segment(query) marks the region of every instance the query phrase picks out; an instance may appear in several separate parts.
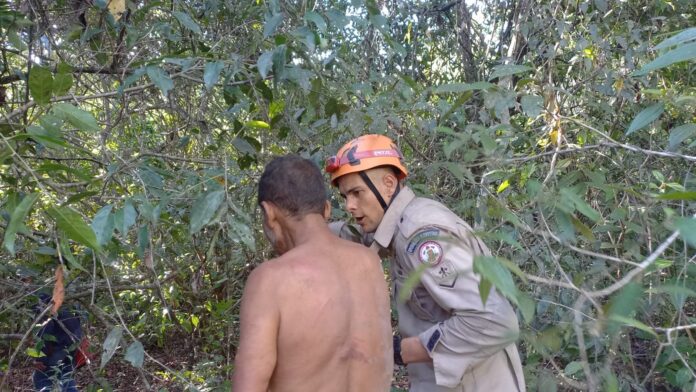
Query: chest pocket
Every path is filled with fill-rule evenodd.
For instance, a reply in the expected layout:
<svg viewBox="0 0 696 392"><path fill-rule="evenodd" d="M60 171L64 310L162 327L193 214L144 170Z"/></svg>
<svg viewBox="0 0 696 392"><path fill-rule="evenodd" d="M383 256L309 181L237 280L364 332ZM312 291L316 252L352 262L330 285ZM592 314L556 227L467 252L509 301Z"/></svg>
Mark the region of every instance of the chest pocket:
<svg viewBox="0 0 696 392"><path fill-rule="evenodd" d="M438 323L447 319L451 316L450 313L438 305L423 285L419 284L413 290L407 304L410 309L417 318L434 323Z"/></svg>

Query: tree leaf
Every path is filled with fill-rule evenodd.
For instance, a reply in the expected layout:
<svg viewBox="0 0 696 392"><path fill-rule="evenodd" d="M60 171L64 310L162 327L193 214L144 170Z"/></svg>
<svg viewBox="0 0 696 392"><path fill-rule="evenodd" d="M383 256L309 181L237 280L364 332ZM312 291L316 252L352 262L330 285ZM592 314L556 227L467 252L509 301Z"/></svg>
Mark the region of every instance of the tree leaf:
<svg viewBox="0 0 696 392"><path fill-rule="evenodd" d="M146 72L152 83L153 83L161 90L162 94L166 97L168 96L168 92L174 87L174 84L168 73L162 68L157 66L149 66L146 68Z"/></svg>
<svg viewBox="0 0 696 392"><path fill-rule="evenodd" d="M142 343L138 341L134 341L134 342L130 344L126 351L124 358L127 361L131 363L131 365L137 368L142 368L143 363L144 359L144 349Z"/></svg>
<svg viewBox="0 0 696 392"><path fill-rule="evenodd" d="M191 18L189 14L183 12L177 11L173 11L172 13L182 25L194 33L198 35L202 34L200 26Z"/></svg>
<svg viewBox="0 0 696 392"><path fill-rule="evenodd" d="M114 354L118 347L122 338L123 330L121 326L115 326L109 333L106 338L103 345L103 352L102 352L100 368L101 370L107 364Z"/></svg>
<svg viewBox="0 0 696 392"><path fill-rule="evenodd" d="M257 120L251 120L245 123L245 125L249 127L255 128L266 129L270 129L270 125L267 123L263 121Z"/></svg>
<svg viewBox="0 0 696 392"><path fill-rule="evenodd" d="M588 218L595 222L599 222L601 218L600 213L593 208L581 197L576 193L576 190L569 188L562 188L560 191L561 196L566 200L572 203L575 209L584 215Z"/></svg>
<svg viewBox="0 0 696 392"><path fill-rule="evenodd" d="M681 237L689 244L696 249L696 218L687 217L683 217L676 220L675 226L679 229Z"/></svg>
<svg viewBox="0 0 696 392"><path fill-rule="evenodd" d="M538 96L530 95L526 95L521 98L521 103L522 109L527 116L532 117L536 117L540 115L543 109L543 98Z"/></svg>
<svg viewBox="0 0 696 392"><path fill-rule="evenodd" d="M634 76L643 76L649 72L669 66L675 63L693 59L696 58L696 43L690 43L688 44L682 45L656 58L656 59L642 67L640 70L633 73Z"/></svg>
<svg viewBox="0 0 696 392"><path fill-rule="evenodd" d="M573 361L569 363L565 367L564 371L565 375L569 376L574 374L581 370L582 370L582 362L578 361Z"/></svg>
<svg viewBox="0 0 696 392"><path fill-rule="evenodd" d="M669 144L668 149L673 152L680 143L696 134L696 124L692 123L688 123L671 129L669 137Z"/></svg>
<svg viewBox="0 0 696 392"><path fill-rule="evenodd" d="M135 224L137 216L137 212L130 200L127 200L122 211L123 213L123 219L120 227L117 227L122 234L127 233L130 228Z"/></svg>
<svg viewBox="0 0 696 392"><path fill-rule="evenodd" d="M97 241L101 246L105 244L112 238L114 227L114 218L111 213L113 206L111 205L106 205L100 209L94 217L91 226L95 234Z"/></svg>
<svg viewBox="0 0 696 392"><path fill-rule="evenodd" d="M477 82L475 83L453 83L445 84L438 86L434 89L434 93L438 94L447 93L461 93L469 91L480 90L484 90L489 89L495 87L495 85L491 83L487 82Z"/></svg>
<svg viewBox="0 0 696 392"><path fill-rule="evenodd" d="M272 35L283 20L283 13L277 13L267 18L264 27L263 34L263 38L266 38Z"/></svg>
<svg viewBox="0 0 696 392"><path fill-rule="evenodd" d="M518 303L518 292L510 272L498 258L491 256L478 255L474 259L474 272L480 274L482 278L487 280L502 294L508 298L517 305Z"/></svg>
<svg viewBox="0 0 696 392"><path fill-rule="evenodd" d="M258 58L257 63L257 68L262 78L266 78L273 65L273 57L274 51L266 51Z"/></svg>
<svg viewBox="0 0 696 392"><path fill-rule="evenodd" d="M657 335L653 329L645 324L635 319L628 317L613 314L608 319L612 321L621 324L639 329L652 335L657 336Z"/></svg>
<svg viewBox="0 0 696 392"><path fill-rule="evenodd" d="M325 21L322 16L315 12L311 11L310 11L306 13L304 17L305 21L314 23L317 29L322 32L325 32L327 28L327 25Z"/></svg>
<svg viewBox="0 0 696 392"><path fill-rule="evenodd" d="M664 111L664 103L660 102L644 109L634 118L626 132L626 137L636 131L641 129L648 125L657 119Z"/></svg>
<svg viewBox="0 0 696 392"><path fill-rule="evenodd" d="M38 104L46 104L50 102L53 85L53 76L51 71L45 67L35 66L31 68L29 76L29 90L32 97Z"/></svg>
<svg viewBox="0 0 696 392"><path fill-rule="evenodd" d="M655 50L659 50L693 40L696 40L696 27L692 27L686 29L679 33L663 41L659 44L654 47Z"/></svg>
<svg viewBox="0 0 696 392"><path fill-rule="evenodd" d="M684 191L686 192L676 191L678 192L673 192L661 194L657 196L658 199L665 200L696 200L696 191Z"/></svg>
<svg viewBox="0 0 696 392"><path fill-rule="evenodd" d="M58 103L53 106L52 111L55 116L63 120L68 122L76 128L86 132L99 132L101 128L96 121L92 114L68 103Z"/></svg>
<svg viewBox="0 0 696 392"><path fill-rule="evenodd" d="M532 70L532 68L528 66L523 65L509 64L502 64L504 65L499 65L493 68L493 71L491 75L488 80L494 80L492 79L508 76L525 72Z"/></svg>
<svg viewBox="0 0 696 392"><path fill-rule="evenodd" d="M65 206L66 207L51 207L46 210L48 214L56 223L59 229L66 233L69 238L79 243L95 250L99 250L100 246L96 238L94 231L83 220L79 213L69 207Z"/></svg>
<svg viewBox="0 0 696 392"><path fill-rule="evenodd" d="M272 62L272 66L274 74L274 83L277 83L281 79L282 79L285 73L286 55L286 45L280 45L273 50Z"/></svg>
<svg viewBox="0 0 696 392"><path fill-rule="evenodd" d="M191 235L195 234L211 221L218 209L225 196L225 190L219 190L217 191L213 191L199 197L194 203L191 210L190 227L189 231Z"/></svg>
<svg viewBox="0 0 696 392"><path fill-rule="evenodd" d="M23 222L30 210L32 206L39 196L38 192L25 196L19 204L13 209L10 221L5 231L3 245L14 257L15 253L15 249L14 247L17 231L23 224Z"/></svg>
<svg viewBox="0 0 696 392"><path fill-rule="evenodd" d="M73 82L72 72L73 70L71 66L66 63L62 62L58 65L57 70L58 71L54 76L53 85L52 90L54 95L64 95L69 91L72 86Z"/></svg>
<svg viewBox="0 0 696 392"><path fill-rule="evenodd" d="M224 61L216 61L214 62L208 62L205 67L204 74L204 82L206 89L210 90L217 82L224 67Z"/></svg>

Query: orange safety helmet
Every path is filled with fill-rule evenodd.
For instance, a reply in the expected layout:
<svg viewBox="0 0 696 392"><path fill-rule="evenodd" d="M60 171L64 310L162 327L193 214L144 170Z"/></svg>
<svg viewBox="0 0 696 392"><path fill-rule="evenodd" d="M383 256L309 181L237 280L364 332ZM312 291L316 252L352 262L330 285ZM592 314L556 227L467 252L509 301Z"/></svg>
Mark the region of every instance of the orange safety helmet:
<svg viewBox="0 0 696 392"><path fill-rule="evenodd" d="M403 164L403 156L392 140L387 136L375 134L370 134L361 136L352 140L341 147L336 155L327 159L325 169L331 176L331 182L333 186L337 186L336 182L338 178L347 174L360 172L380 166L393 166L396 170L397 178L401 180L407 177L408 172L406 168Z"/></svg>

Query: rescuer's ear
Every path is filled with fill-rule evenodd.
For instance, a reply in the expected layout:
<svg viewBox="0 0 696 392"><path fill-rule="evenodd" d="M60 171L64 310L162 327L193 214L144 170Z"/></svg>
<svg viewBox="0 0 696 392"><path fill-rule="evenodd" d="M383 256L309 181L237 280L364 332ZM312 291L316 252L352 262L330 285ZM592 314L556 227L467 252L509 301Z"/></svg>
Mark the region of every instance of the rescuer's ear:
<svg viewBox="0 0 696 392"><path fill-rule="evenodd" d="M398 184L398 179L392 170L385 168L384 173L382 176L382 184L384 188L386 195L387 199L391 199L396 191Z"/></svg>

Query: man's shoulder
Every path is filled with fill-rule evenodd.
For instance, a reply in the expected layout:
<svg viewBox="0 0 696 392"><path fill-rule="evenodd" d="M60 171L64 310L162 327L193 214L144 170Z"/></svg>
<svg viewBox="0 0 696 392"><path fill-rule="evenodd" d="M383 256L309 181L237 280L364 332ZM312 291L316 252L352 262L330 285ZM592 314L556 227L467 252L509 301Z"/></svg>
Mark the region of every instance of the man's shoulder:
<svg viewBox="0 0 696 392"><path fill-rule="evenodd" d="M421 197L417 197L405 208L399 221L399 228L402 234L407 238L422 230L432 227L439 227L455 231L458 223L461 219L447 207L440 202L430 199Z"/></svg>

